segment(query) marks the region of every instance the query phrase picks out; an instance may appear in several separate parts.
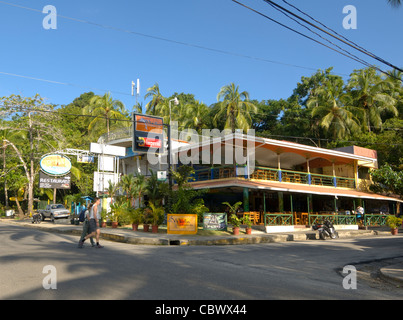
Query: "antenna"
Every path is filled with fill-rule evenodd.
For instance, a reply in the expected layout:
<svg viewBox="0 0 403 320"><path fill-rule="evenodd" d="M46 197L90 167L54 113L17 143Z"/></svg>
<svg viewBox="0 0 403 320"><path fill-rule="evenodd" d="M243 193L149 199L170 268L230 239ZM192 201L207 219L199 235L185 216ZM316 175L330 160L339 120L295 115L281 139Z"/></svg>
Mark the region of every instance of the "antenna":
<svg viewBox="0 0 403 320"><path fill-rule="evenodd" d="M137 102L138 97L140 94L140 80L141 79L137 78L137 85L133 80L131 83L131 95L134 96L134 87L136 87L136 105L138 104L138 100Z"/></svg>

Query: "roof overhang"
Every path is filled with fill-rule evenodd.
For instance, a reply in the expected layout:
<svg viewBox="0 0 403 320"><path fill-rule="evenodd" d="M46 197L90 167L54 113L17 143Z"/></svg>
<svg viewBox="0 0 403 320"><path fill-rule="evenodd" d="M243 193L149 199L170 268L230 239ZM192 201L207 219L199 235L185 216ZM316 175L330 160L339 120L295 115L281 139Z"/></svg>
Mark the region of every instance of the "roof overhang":
<svg viewBox="0 0 403 320"><path fill-rule="evenodd" d="M255 150L259 148L269 150L280 155L286 153L293 153L301 156L308 160L310 159L321 158L325 159L332 163L351 163L355 160L359 161L361 165L366 164L370 166L376 164L377 160L376 158L334 150L310 146L286 141L270 139L237 133L221 136L223 137L204 137L207 138L198 143L194 143L174 149L173 152L177 153L186 152L190 150L199 149L199 151L210 148L212 146L224 146L226 145L232 147L236 145L240 146L241 144L244 149L253 147ZM233 139L238 140L238 143L233 143ZM249 152L253 152L253 150L249 150Z"/></svg>
<svg viewBox="0 0 403 320"><path fill-rule="evenodd" d="M237 187L261 190L275 191L295 193L311 194L346 197L377 200L382 200L403 202L403 200L396 198L373 193L349 189L308 185L287 183L282 182L254 180L255 179L248 180L241 178L226 178L228 179L213 180L209 180L197 182L191 182L190 186L195 189Z"/></svg>

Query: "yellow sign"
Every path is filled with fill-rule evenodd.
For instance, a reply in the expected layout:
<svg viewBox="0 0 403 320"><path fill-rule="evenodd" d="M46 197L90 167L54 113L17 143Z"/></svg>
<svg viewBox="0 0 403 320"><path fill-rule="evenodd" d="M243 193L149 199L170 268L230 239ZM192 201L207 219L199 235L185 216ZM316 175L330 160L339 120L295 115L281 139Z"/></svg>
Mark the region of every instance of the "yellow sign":
<svg viewBox="0 0 403 320"><path fill-rule="evenodd" d="M43 157L40 161L40 166L43 171L48 174L53 175L64 175L70 172L71 167L72 167L70 159L63 155L55 154L50 154L52 155L47 155Z"/></svg>
<svg viewBox="0 0 403 320"><path fill-rule="evenodd" d="M198 227L197 220L198 220L196 214L168 214L167 221L167 233L170 234L197 234Z"/></svg>

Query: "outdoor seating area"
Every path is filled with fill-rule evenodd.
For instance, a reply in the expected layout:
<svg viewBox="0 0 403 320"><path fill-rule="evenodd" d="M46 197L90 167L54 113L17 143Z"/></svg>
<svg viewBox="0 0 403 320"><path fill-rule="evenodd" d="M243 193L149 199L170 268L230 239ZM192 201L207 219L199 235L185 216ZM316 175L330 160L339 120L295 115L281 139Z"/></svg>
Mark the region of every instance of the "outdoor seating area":
<svg viewBox="0 0 403 320"><path fill-rule="evenodd" d="M239 215L242 218L249 215L253 225L292 225L309 226L319 222L325 219L329 219L335 224L342 224L347 225L358 224L362 224L370 226L380 226L384 225L388 215L384 214L368 214L364 215L364 219L357 219L355 214L344 214L326 211L309 213L307 212L280 212L266 213L255 211L251 211L249 212L244 212Z"/></svg>
<svg viewBox="0 0 403 320"><path fill-rule="evenodd" d="M266 167L256 167L254 171L250 174L250 179L270 181L275 181L289 183L303 184L321 186L329 186L343 188L355 188L355 178L332 176L298 171L282 170ZM221 179L237 177L240 178L245 178L245 175L239 175L237 169L241 167L232 165L233 166L204 167L204 168L196 169L192 178L195 181L201 181Z"/></svg>

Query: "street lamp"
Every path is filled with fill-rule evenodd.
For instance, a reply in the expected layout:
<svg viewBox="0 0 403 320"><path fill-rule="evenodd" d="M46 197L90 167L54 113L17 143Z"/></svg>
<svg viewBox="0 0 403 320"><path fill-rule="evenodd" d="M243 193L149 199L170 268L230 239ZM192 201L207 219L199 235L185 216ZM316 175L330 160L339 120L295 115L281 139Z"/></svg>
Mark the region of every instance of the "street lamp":
<svg viewBox="0 0 403 320"><path fill-rule="evenodd" d="M179 99L178 101L177 97L172 98L174 99L169 100L169 116L168 135L168 146L169 150L168 155L168 175L169 189L172 190L172 183L171 164L171 140L171 101L173 101L175 106L179 104Z"/></svg>
<svg viewBox="0 0 403 320"><path fill-rule="evenodd" d="M179 105L179 99L178 101L177 97L172 98L174 99L169 100L169 124L171 124L171 101L175 102L174 103L174 105Z"/></svg>

